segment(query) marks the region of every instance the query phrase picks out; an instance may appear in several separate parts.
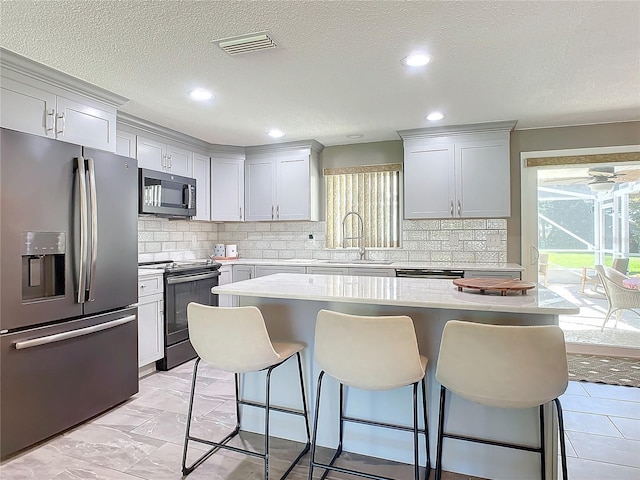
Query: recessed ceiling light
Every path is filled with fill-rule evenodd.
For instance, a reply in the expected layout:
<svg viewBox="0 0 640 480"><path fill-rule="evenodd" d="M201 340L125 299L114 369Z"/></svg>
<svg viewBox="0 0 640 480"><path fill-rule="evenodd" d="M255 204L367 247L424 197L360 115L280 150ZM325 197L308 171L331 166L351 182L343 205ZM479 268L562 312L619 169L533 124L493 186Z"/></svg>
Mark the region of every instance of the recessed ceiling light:
<svg viewBox="0 0 640 480"><path fill-rule="evenodd" d="M426 119L430 121L436 121L441 120L445 117L444 116L442 113L438 112L433 112L428 115L427 115Z"/></svg>
<svg viewBox="0 0 640 480"><path fill-rule="evenodd" d="M189 92L190 97L195 100L200 101L204 101L209 100L213 98L213 96L212 92L206 89L202 88L197 88Z"/></svg>
<svg viewBox="0 0 640 480"><path fill-rule="evenodd" d="M401 63L406 66L413 67L418 66L422 66L426 65L431 62L432 58L430 55L423 53L416 53L408 56L402 59Z"/></svg>
<svg viewBox="0 0 640 480"><path fill-rule="evenodd" d="M284 136L284 132L279 129L271 129L268 133L268 135L274 138L279 138Z"/></svg>
<svg viewBox="0 0 640 480"><path fill-rule="evenodd" d="M348 138L355 139L362 138L363 136L363 134L350 134L352 135L347 135Z"/></svg>

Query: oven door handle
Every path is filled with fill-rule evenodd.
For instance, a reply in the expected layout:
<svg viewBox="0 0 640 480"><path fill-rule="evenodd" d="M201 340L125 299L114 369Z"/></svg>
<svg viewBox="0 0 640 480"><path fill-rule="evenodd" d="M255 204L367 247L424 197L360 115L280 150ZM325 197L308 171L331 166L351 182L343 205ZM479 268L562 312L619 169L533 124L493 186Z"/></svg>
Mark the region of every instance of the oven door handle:
<svg viewBox="0 0 640 480"><path fill-rule="evenodd" d="M191 275L183 276L170 277L166 279L166 283L170 285L190 282L204 280L212 278L219 277L221 272L211 272L213 273Z"/></svg>

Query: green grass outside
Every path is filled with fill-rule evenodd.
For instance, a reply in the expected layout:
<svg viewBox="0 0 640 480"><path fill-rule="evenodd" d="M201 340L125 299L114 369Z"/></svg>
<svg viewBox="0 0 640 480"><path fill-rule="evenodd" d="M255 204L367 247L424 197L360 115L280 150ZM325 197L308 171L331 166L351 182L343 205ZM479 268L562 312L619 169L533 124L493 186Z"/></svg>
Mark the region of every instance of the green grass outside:
<svg viewBox="0 0 640 480"><path fill-rule="evenodd" d="M593 253L575 253L553 252L542 252L544 253L548 253L549 257L548 260L550 267L557 266L567 268L593 267L595 256ZM631 257L629 264L629 273L640 273L640 257ZM605 264L611 267L612 261L612 255L605 255Z"/></svg>

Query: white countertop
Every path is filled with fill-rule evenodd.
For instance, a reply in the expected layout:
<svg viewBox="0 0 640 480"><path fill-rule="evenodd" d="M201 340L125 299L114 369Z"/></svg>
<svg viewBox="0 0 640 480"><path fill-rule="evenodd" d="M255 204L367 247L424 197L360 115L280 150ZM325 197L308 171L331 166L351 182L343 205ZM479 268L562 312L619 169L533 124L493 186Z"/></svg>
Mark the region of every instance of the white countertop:
<svg viewBox="0 0 640 480"><path fill-rule="evenodd" d="M162 269L152 268L148 268L138 267L138 277L149 276L159 275L162 276L164 271Z"/></svg>
<svg viewBox="0 0 640 480"><path fill-rule="evenodd" d="M382 263L369 262L365 263L351 262L348 260L341 261L337 260L313 259L263 259L240 258L232 260L215 260L224 265L242 264L247 265L263 265L286 266L296 265L301 266L349 267L368 268L416 269L464 270L469 271L477 270L482 271L522 271L525 269L521 265L514 263L472 263L438 262L400 261L395 261L391 263Z"/></svg>
<svg viewBox="0 0 640 480"><path fill-rule="evenodd" d="M525 295L516 292L503 297L498 294L481 294L477 292L458 291L451 280L330 275L294 274L281 273L218 286L212 289L213 293L256 297L375 304L381 305L517 313L548 314L554 315L579 313L579 308L559 295L538 284Z"/></svg>

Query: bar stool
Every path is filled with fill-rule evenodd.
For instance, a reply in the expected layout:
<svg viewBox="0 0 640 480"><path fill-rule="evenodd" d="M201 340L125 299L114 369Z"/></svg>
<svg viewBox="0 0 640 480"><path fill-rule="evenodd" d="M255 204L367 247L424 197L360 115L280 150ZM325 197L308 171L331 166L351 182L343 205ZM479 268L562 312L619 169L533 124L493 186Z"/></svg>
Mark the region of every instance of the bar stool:
<svg viewBox="0 0 640 480"><path fill-rule="evenodd" d="M428 360L419 353L413 322L408 316L355 316L321 309L317 316L315 336L315 358L322 369L318 378L309 472L309 480L312 479L314 467L324 468L323 480L330 470L372 479L389 480L388 478L340 467L333 466L343 449L344 421L412 432L414 439L414 479L419 480L419 468L418 437L420 433L425 435L427 468L425 478L429 477L430 469L429 446L426 399L426 368ZM367 390L390 390L410 385L413 387L413 425L412 427L345 416L344 386ZM336 452L328 464L316 462L315 455L322 384L325 373L339 381L339 442ZM424 428L418 428L418 384L422 385L422 405Z"/></svg>
<svg viewBox="0 0 640 480"><path fill-rule="evenodd" d="M436 468L436 480L441 480L443 439L450 438L534 452L541 454L541 465L542 479L546 479L545 464L544 417L544 405L551 401L555 403L558 415L563 479L568 480L562 408L558 397L566 390L568 383L567 359L563 331L557 326L496 326L453 320L446 323L442 338L435 378L441 383ZM486 406L504 408L539 408L540 430L540 448L476 438L444 432L445 401L447 390L468 400Z"/></svg>
<svg viewBox="0 0 640 480"><path fill-rule="evenodd" d="M301 416L305 421L307 444L280 479L285 478L310 448L310 432L300 353L305 345L297 343L272 343L267 332L263 316L257 307L236 307L228 308L207 306L191 302L187 308L189 338L198 356L195 362L190 397L181 472L186 476L221 448L262 458L264 462L264 479L267 480L269 475L269 415L271 410ZM235 385L236 427L219 442L215 442L191 436L190 430L198 367L201 360L222 371L234 373ZM270 405L270 381L272 371L294 355L297 359L303 411ZM240 405L265 409L264 444L264 452L260 453L228 445L229 441L240 432ZM239 377L242 373L266 370L266 394L264 403L255 402L241 399L239 389ZM186 465L188 444L190 440L208 445L212 447L195 461L190 467Z"/></svg>

